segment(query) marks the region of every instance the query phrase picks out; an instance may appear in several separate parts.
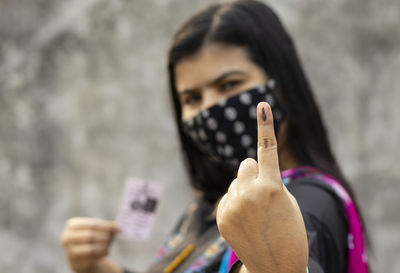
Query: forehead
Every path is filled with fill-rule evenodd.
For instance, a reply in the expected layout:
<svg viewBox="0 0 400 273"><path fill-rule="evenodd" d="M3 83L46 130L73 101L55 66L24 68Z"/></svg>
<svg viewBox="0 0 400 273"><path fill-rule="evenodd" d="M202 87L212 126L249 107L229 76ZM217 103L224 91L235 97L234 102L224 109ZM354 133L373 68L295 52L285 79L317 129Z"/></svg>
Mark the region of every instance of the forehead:
<svg viewBox="0 0 400 273"><path fill-rule="evenodd" d="M175 67L175 73L176 85L178 92L183 90L197 87L203 85L229 70L241 70L245 72L249 72L256 65L249 60L248 55L244 48L236 46L215 43L211 43L201 48L197 53L179 61Z"/></svg>

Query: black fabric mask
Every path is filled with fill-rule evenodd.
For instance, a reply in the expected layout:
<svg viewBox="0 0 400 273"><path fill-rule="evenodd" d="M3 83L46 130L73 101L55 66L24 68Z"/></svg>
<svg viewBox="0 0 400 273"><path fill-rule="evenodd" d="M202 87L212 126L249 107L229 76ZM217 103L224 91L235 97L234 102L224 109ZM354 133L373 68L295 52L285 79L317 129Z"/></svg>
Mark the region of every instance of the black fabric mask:
<svg viewBox="0 0 400 273"><path fill-rule="evenodd" d="M284 118L284 111L279 105L278 101L272 90L274 87L274 82L271 78L267 85L262 85L220 101L215 105L203 110L193 118L183 123L184 132L189 136L198 148L209 156L212 161L232 164L234 167L238 167L241 161L249 157L256 159L257 155L257 111L256 107L259 102L265 101L269 103L272 109L274 120L275 133L277 133L281 123Z"/></svg>

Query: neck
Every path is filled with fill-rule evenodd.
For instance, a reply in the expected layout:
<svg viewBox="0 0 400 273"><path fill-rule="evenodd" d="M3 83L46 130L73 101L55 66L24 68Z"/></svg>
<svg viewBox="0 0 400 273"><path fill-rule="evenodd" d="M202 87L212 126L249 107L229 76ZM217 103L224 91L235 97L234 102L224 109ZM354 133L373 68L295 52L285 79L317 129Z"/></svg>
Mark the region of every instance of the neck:
<svg viewBox="0 0 400 273"><path fill-rule="evenodd" d="M296 168L300 166L302 166L301 165L293 155L289 149L278 150L279 159L280 171L284 171L284 170Z"/></svg>
<svg viewBox="0 0 400 273"><path fill-rule="evenodd" d="M280 170L281 172L285 170L290 169L296 168L301 166L300 162L298 161L287 144L287 121L283 122L279 131L277 139L278 145L278 153Z"/></svg>

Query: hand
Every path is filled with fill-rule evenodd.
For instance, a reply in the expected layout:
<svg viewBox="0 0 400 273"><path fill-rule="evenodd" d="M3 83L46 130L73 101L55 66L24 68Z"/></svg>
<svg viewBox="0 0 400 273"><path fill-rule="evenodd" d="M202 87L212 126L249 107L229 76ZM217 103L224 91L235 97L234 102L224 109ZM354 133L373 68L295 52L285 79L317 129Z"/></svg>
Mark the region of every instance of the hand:
<svg viewBox="0 0 400 273"><path fill-rule="evenodd" d="M105 265L103 258L107 256L109 247L114 237L119 231L118 225L114 222L90 218L70 218L65 224L61 239L64 249L66 255L71 268L78 273L86 273L99 272L103 270L96 270L96 268L102 261Z"/></svg>
<svg viewBox="0 0 400 273"><path fill-rule="evenodd" d="M249 158L241 162L236 179L231 184L226 194L222 197L217 210L217 223L221 235L233 249L243 264L241 271L254 273L263 272L305 272L308 258L308 246L304 222L299 208L295 199L287 190L281 181L277 148L277 143L274 132L272 111L267 103L263 102L257 106L258 140L258 162Z"/></svg>

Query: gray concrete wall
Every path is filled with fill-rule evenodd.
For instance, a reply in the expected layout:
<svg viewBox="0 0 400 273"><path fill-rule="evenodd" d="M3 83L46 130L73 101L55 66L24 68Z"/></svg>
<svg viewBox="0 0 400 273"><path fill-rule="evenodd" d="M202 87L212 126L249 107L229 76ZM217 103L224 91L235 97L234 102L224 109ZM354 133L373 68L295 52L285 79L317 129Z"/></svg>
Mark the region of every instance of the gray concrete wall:
<svg viewBox="0 0 400 273"><path fill-rule="evenodd" d="M181 160L167 92L166 70L166 54L172 34L185 18L210 1L192 0L138 0L134 1L112 0L52 0L0 0L0 268L0 272L69 272L58 240L65 219L77 215L115 219L125 177L131 175L162 182L166 187L152 242L136 243L117 239L110 254L119 262L133 268L144 269L157 247L171 228L191 195ZM395 0L338 0L328 1L306 0L270 0L271 4L277 11L294 37L322 110L336 154L357 193L367 221L375 254L373 262L376 272L400 272L400 213L399 151L400 81L400 3Z"/></svg>

